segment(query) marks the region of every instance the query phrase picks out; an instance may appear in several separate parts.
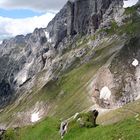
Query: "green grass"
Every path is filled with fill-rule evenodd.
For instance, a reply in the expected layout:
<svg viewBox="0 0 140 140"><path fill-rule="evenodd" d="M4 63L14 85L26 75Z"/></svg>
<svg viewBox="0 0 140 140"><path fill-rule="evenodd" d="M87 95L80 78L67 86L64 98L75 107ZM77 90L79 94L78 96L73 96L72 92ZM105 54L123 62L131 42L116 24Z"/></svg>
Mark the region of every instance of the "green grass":
<svg viewBox="0 0 140 140"><path fill-rule="evenodd" d="M70 130L66 135L64 139L65 140L120 140L118 139L125 140L140 140L140 132L139 134L140 128L140 122L133 118L131 118L118 123L106 126L98 126L95 128L80 128L77 126L75 126L72 128Z"/></svg>
<svg viewBox="0 0 140 140"><path fill-rule="evenodd" d="M131 6L133 7L129 7L125 9L125 14L127 15L134 14L135 13L138 6Z"/></svg>
<svg viewBox="0 0 140 140"><path fill-rule="evenodd" d="M18 128L14 130L10 129L9 129L3 137L3 140L52 140L50 139L54 140L58 140L59 138L59 121L55 120L57 119L48 118L47 119L41 122L31 126L27 126L20 129Z"/></svg>
<svg viewBox="0 0 140 140"><path fill-rule="evenodd" d="M75 121L70 121L68 129L68 133L65 135L64 140L115 140L120 140L118 139L125 140L140 140L140 132L139 134L140 128L140 116L136 115L140 113L140 102L139 100L137 101L129 104L124 106L124 107L118 109L110 112L104 115L99 116L97 120L98 126L94 128L87 128L83 127L81 128L79 124ZM4 136L4 140L60 140L59 128L60 124L60 120L53 117L49 118L47 118L36 124L20 128L16 128L15 130L11 129L8 130ZM83 112L81 115L86 117ZM104 124L106 125L102 125L102 123Z"/></svg>
<svg viewBox="0 0 140 140"><path fill-rule="evenodd" d="M68 133L64 136L64 140L121 140L140 140L140 121L135 118L130 118L117 123L106 126L100 126L100 125L94 128L80 128L77 124L69 125L68 129ZM47 119L41 122L36 124L37 125L22 127L24 128L13 130L8 130L4 136L4 139L2 140L60 140L59 129L60 122L54 119L47 118Z"/></svg>
<svg viewBox="0 0 140 140"><path fill-rule="evenodd" d="M47 139L45 140L55 139L57 140L59 137L59 121L56 121L58 120L48 118L48 119L45 120L40 123L37 124L33 126L25 127L20 130L19 131L20 136L19 137L20 140L43 140Z"/></svg>
<svg viewBox="0 0 140 140"><path fill-rule="evenodd" d="M102 32L103 31L110 35L114 34L119 28L116 22L114 21L113 20L109 29L104 29L100 31Z"/></svg>
<svg viewBox="0 0 140 140"><path fill-rule="evenodd" d="M61 77L59 81L58 80L57 85L59 88L62 94L61 95L59 94L60 92L56 92L58 93L57 100L55 100L56 104L55 114L56 116L65 118L69 117L75 113L83 110L91 105L91 101L88 98L88 92L86 91L86 87L88 82L94 75L101 65L103 65L106 60L105 58L104 60L99 63L94 63L96 62L92 61L87 64L83 65L80 67L75 69ZM52 114L53 114L54 110L54 107L53 110L49 113ZM58 89L53 89L54 91L59 89L57 88ZM47 90L45 90L46 92L47 95ZM52 94L54 93L53 91ZM81 103L82 101L82 105Z"/></svg>
<svg viewBox="0 0 140 140"><path fill-rule="evenodd" d="M132 117L138 115L136 114L140 114L140 100L133 102L126 105L118 109L114 110L111 111L102 115L101 115L97 118L97 122L100 124L106 125L118 122L123 120L129 117Z"/></svg>

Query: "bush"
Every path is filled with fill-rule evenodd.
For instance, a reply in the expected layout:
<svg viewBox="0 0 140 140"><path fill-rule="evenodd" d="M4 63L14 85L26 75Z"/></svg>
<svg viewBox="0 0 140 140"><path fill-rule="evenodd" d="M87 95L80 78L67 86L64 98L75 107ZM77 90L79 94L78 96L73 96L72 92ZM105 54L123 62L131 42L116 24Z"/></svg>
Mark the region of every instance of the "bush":
<svg viewBox="0 0 140 140"><path fill-rule="evenodd" d="M14 131L14 129L8 129L4 134L2 138L2 140L16 140L16 135Z"/></svg>
<svg viewBox="0 0 140 140"><path fill-rule="evenodd" d="M88 127L86 128L96 127L96 125L93 113L92 112L91 110L90 112L86 113L82 113L77 116L76 119L80 126L81 127Z"/></svg>

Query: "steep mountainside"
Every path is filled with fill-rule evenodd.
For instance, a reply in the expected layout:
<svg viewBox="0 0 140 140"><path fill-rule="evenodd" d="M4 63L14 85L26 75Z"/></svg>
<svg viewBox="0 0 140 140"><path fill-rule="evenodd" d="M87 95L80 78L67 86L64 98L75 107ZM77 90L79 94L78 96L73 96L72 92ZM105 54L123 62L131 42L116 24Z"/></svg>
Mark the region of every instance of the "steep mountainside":
<svg viewBox="0 0 140 140"><path fill-rule="evenodd" d="M65 5L49 24L46 28L35 29L34 32L25 36L21 35L15 37L8 40L4 40L2 44L0 44L0 89L0 124L0 128L16 127L32 123L47 116L55 117L59 119L67 119L72 116L77 112L85 111L96 108L102 115L102 111L108 111L117 108L134 101L138 100L140 97L139 87L140 81L140 68L139 64L140 60L140 27L140 11L139 4L133 7L125 9L123 7L123 0L77 0L73 1L68 1ZM37 116L35 121L33 116Z"/></svg>

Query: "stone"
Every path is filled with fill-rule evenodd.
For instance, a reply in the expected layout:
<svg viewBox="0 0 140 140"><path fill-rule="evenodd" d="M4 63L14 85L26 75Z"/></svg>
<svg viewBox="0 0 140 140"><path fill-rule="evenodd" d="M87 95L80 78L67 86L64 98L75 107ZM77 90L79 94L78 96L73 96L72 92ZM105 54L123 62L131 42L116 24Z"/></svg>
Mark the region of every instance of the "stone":
<svg viewBox="0 0 140 140"><path fill-rule="evenodd" d="M63 138L65 134L66 133L67 133L68 122L64 121L65 122L61 122L60 129L61 140L62 138L63 140Z"/></svg>

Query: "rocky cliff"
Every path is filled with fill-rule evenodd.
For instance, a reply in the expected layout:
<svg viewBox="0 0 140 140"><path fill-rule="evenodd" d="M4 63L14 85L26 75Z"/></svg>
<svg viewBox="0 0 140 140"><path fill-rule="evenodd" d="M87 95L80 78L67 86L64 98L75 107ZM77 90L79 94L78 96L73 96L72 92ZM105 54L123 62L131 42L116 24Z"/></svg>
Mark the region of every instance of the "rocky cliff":
<svg viewBox="0 0 140 140"><path fill-rule="evenodd" d="M21 86L29 80L38 72L41 70L44 64L43 63L42 56L47 50L48 52L48 48L43 46L46 42L47 41L43 29L36 29L32 34L28 34L27 36L20 35L10 39L11 40L4 40L1 46L0 47L0 64L1 62L0 73L1 89L0 94L2 99L0 102L1 106L6 104L9 102L9 98L7 103L7 100L8 96L14 98L14 93L18 91ZM3 97L4 95L4 99Z"/></svg>
<svg viewBox="0 0 140 140"><path fill-rule="evenodd" d="M123 0L81 0L77 0L73 1L69 0L64 7L56 16L48 25L47 27L47 31L50 39L54 46L57 46L65 37L77 35L77 34L84 35L88 34L93 33L97 30L104 19L103 16L105 13L112 14L113 10L115 10L115 8L118 8L123 6Z"/></svg>

